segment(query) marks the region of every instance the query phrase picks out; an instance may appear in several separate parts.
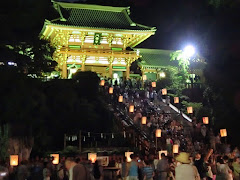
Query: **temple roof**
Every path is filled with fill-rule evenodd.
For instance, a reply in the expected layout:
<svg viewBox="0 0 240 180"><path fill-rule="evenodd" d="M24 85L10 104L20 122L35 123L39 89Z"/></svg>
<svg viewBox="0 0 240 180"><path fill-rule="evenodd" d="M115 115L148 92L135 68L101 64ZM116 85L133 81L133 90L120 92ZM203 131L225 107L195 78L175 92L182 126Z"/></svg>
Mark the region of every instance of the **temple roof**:
<svg viewBox="0 0 240 180"><path fill-rule="evenodd" d="M156 31L156 29L151 27L146 26L134 23L129 16L130 11L128 7L113 7L109 6L91 5L86 4L70 3L54 2L55 9L59 12L60 18L50 21L52 25L53 24L75 27L96 28L111 29L126 30L149 31Z"/></svg>
<svg viewBox="0 0 240 180"><path fill-rule="evenodd" d="M154 49L135 48L134 50L138 50L141 57L140 58L139 65L143 67L150 68L157 68L169 66L178 66L178 62L176 61L170 61L170 54L175 51L170 50ZM202 61L190 61L190 68L197 69L204 69L206 63Z"/></svg>

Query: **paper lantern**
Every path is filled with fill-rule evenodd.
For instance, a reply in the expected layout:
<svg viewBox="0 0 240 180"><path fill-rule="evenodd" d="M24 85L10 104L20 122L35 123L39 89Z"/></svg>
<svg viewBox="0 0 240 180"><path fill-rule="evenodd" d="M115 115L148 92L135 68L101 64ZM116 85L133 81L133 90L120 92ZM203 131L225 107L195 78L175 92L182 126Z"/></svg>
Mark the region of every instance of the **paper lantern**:
<svg viewBox="0 0 240 180"><path fill-rule="evenodd" d="M221 129L220 132L221 137L226 137L227 135L227 130L225 129Z"/></svg>
<svg viewBox="0 0 240 180"><path fill-rule="evenodd" d="M18 166L18 155L10 155L10 165L13 166Z"/></svg>
<svg viewBox="0 0 240 180"><path fill-rule="evenodd" d="M142 117L142 123L144 126L147 122L147 117L143 116L145 117Z"/></svg>
<svg viewBox="0 0 240 180"><path fill-rule="evenodd" d="M97 154L95 153L88 153L88 160L91 160L92 164L93 162L94 164L97 159Z"/></svg>
<svg viewBox="0 0 240 180"><path fill-rule="evenodd" d="M142 76L143 81L146 81L147 80L147 76L145 75Z"/></svg>
<svg viewBox="0 0 240 180"><path fill-rule="evenodd" d="M193 107L187 107L187 110L188 114L192 114L193 112Z"/></svg>
<svg viewBox="0 0 240 180"><path fill-rule="evenodd" d="M131 162L131 160L130 155L135 153L131 152L125 152L125 155L127 162Z"/></svg>
<svg viewBox="0 0 240 180"><path fill-rule="evenodd" d="M209 118L207 117L203 117L203 124L209 124Z"/></svg>
<svg viewBox="0 0 240 180"><path fill-rule="evenodd" d="M129 112L132 113L134 112L134 105L130 105L129 108Z"/></svg>
<svg viewBox="0 0 240 180"><path fill-rule="evenodd" d="M164 153L166 157L168 153L167 150L161 150L163 151L159 151L159 159L161 159L161 154Z"/></svg>
<svg viewBox="0 0 240 180"><path fill-rule="evenodd" d="M118 100L119 102L123 102L123 96L119 96Z"/></svg>
<svg viewBox="0 0 240 180"><path fill-rule="evenodd" d="M167 95L167 89L162 89L162 95Z"/></svg>
<svg viewBox="0 0 240 180"><path fill-rule="evenodd" d="M105 80L101 80L100 82L100 86L104 86L105 84Z"/></svg>
<svg viewBox="0 0 240 180"><path fill-rule="evenodd" d="M157 129L156 132L156 137L161 137L161 129Z"/></svg>
<svg viewBox="0 0 240 180"><path fill-rule="evenodd" d="M178 144L174 144L173 147L173 153L178 153L179 152L179 148Z"/></svg>
<svg viewBox="0 0 240 180"><path fill-rule="evenodd" d="M156 88L156 82L152 82L152 87L155 88Z"/></svg>
<svg viewBox="0 0 240 180"><path fill-rule="evenodd" d="M54 158L55 159L51 162L56 165L59 164L59 154L51 154L50 156Z"/></svg>
<svg viewBox="0 0 240 180"><path fill-rule="evenodd" d="M179 103L179 97L174 97L174 103L177 104Z"/></svg>
<svg viewBox="0 0 240 180"><path fill-rule="evenodd" d="M109 94L113 94L113 87L110 87L109 90Z"/></svg>

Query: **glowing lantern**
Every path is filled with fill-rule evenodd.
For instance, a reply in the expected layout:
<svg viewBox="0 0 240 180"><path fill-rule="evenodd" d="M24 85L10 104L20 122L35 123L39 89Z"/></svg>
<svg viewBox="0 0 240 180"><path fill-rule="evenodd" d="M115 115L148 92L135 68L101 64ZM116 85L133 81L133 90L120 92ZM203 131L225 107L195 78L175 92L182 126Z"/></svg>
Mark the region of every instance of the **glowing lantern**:
<svg viewBox="0 0 240 180"><path fill-rule="evenodd" d="M100 86L104 86L105 84L105 80L101 80L100 82Z"/></svg>
<svg viewBox="0 0 240 180"><path fill-rule="evenodd" d="M155 88L156 88L156 82L152 82L152 87Z"/></svg>
<svg viewBox="0 0 240 180"><path fill-rule="evenodd" d="M167 95L167 89L162 89L162 95Z"/></svg>
<svg viewBox="0 0 240 180"><path fill-rule="evenodd" d="M193 112L193 107L187 107L187 110L188 114L192 114Z"/></svg>
<svg viewBox="0 0 240 180"><path fill-rule="evenodd" d="M119 96L118 100L119 102L123 102L123 96Z"/></svg>
<svg viewBox="0 0 240 180"><path fill-rule="evenodd" d="M147 121L147 117L143 116L145 117L142 117L142 124L145 125Z"/></svg>
<svg viewBox="0 0 240 180"><path fill-rule="evenodd" d="M110 87L109 90L109 94L113 94L113 87Z"/></svg>
<svg viewBox="0 0 240 180"><path fill-rule="evenodd" d="M209 124L209 118L207 117L203 117L203 124Z"/></svg>
<svg viewBox="0 0 240 180"><path fill-rule="evenodd" d="M93 162L94 164L97 159L97 154L95 153L88 153L88 160L91 160L92 164Z"/></svg>
<svg viewBox="0 0 240 180"><path fill-rule="evenodd" d="M221 129L220 132L221 137L226 137L227 135L227 130L225 129Z"/></svg>
<svg viewBox="0 0 240 180"><path fill-rule="evenodd" d="M52 157L55 159L51 162L56 165L59 164L59 154L51 154L51 158Z"/></svg>
<svg viewBox="0 0 240 180"><path fill-rule="evenodd" d="M147 80L147 76L145 75L142 76L143 81L146 81Z"/></svg>
<svg viewBox="0 0 240 180"><path fill-rule="evenodd" d="M157 129L156 132L156 137L161 137L161 129Z"/></svg>
<svg viewBox="0 0 240 180"><path fill-rule="evenodd" d="M179 152L179 148L178 144L174 144L173 147L173 153L178 153Z"/></svg>
<svg viewBox="0 0 240 180"><path fill-rule="evenodd" d="M131 162L131 160L130 155L135 153L131 152L125 152L125 155L127 162Z"/></svg>
<svg viewBox="0 0 240 180"><path fill-rule="evenodd" d="M159 151L159 159L161 159L161 154L164 153L166 157L168 153L167 150L161 150L163 151Z"/></svg>
<svg viewBox="0 0 240 180"><path fill-rule="evenodd" d="M134 112L134 105L130 105L129 108L129 112L132 113Z"/></svg>
<svg viewBox="0 0 240 180"><path fill-rule="evenodd" d="M18 155L10 155L10 165L13 166L18 166Z"/></svg>
<svg viewBox="0 0 240 180"><path fill-rule="evenodd" d="M174 97L174 103L177 104L179 103L179 97Z"/></svg>

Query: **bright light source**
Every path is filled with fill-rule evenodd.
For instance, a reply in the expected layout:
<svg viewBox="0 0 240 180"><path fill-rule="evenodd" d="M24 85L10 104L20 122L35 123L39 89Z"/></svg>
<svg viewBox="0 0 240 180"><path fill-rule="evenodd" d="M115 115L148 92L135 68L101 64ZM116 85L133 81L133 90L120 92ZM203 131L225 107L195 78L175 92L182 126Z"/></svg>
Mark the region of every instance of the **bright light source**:
<svg viewBox="0 0 240 180"><path fill-rule="evenodd" d="M195 53L195 48L193 46L189 45L185 47L183 51L184 55L188 57L188 58L192 57Z"/></svg>
<svg viewBox="0 0 240 180"><path fill-rule="evenodd" d="M113 76L114 79L117 79L118 78L118 74L116 73L114 73Z"/></svg>
<svg viewBox="0 0 240 180"><path fill-rule="evenodd" d="M160 75L161 78L165 78L166 76L165 72L161 72Z"/></svg>
<svg viewBox="0 0 240 180"><path fill-rule="evenodd" d="M71 69L71 73L74 74L79 70L76 68L73 69Z"/></svg>
<svg viewBox="0 0 240 180"><path fill-rule="evenodd" d="M8 62L8 65L11 66L17 66L17 63L12 62Z"/></svg>

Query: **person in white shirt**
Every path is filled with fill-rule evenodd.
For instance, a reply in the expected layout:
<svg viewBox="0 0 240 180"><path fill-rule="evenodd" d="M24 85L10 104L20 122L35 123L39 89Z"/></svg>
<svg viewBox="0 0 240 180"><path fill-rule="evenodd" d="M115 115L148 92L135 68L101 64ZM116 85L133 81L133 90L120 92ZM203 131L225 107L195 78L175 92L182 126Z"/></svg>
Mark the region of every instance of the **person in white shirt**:
<svg viewBox="0 0 240 180"><path fill-rule="evenodd" d="M192 165L190 165L189 154L185 152L181 152L176 158L176 160L179 164L175 169L175 179L178 180L195 180L199 179L200 180L200 177L196 167Z"/></svg>

